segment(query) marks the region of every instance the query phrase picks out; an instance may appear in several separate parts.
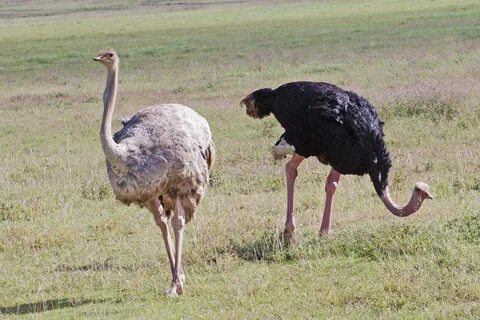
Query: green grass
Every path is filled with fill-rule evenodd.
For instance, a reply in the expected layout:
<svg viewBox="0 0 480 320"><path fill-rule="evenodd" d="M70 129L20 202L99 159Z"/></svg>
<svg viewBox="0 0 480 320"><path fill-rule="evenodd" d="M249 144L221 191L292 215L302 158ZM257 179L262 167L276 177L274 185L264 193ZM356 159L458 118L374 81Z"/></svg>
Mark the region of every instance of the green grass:
<svg viewBox="0 0 480 320"><path fill-rule="evenodd" d="M114 5L104 1L45 1L41 5L33 2L5 2L0 5L0 221L0 315L7 318L184 319L451 319L480 317L480 144L479 140L480 6L477 1L458 0L422 1L258 1L219 3L198 0L189 4L125 0ZM104 68L91 60L99 50L111 45L121 56L120 86L115 120L134 113L145 105L174 101L191 106L208 118L218 153L210 187L196 219L187 226L184 255L187 278L185 295L173 301L162 294L171 280L159 229L148 211L115 203L105 172L104 158L98 137L102 107L101 97L106 76ZM296 190L297 244L286 248L279 238L284 219L286 190L282 163L274 163L269 150L282 131L273 117L254 122L237 103L252 90L300 79L332 82L369 98L385 120L386 141L394 162L390 180L393 197L400 202L406 201L416 180L429 183L436 200L426 202L419 213L402 220L387 213L367 177L342 176L335 200L332 235L320 238L317 234L323 209L325 179L329 169L312 159L301 164Z"/></svg>

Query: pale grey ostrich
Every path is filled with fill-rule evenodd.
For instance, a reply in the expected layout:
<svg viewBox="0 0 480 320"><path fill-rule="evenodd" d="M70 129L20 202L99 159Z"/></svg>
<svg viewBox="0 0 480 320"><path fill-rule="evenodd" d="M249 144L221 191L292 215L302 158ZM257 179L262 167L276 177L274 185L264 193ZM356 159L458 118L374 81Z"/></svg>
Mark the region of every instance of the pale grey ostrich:
<svg viewBox="0 0 480 320"><path fill-rule="evenodd" d="M168 296L175 296L183 293L183 285L185 278L181 263L182 245L184 227L194 216L198 204L206 190L209 177L209 170L213 163L215 154L208 123L203 117L188 107L177 104L164 104L152 106L139 111L131 118L124 122L124 127L112 137L111 124L117 93L119 65L119 58L114 49L103 49L94 60L100 62L107 67L108 73L106 85L103 97L104 108L100 134L101 144L106 157L107 173L116 198L126 204L135 203L146 208L152 212L156 223L161 229L172 273L172 285L167 291ZM170 218L175 238L175 250L173 250L167 224Z"/></svg>

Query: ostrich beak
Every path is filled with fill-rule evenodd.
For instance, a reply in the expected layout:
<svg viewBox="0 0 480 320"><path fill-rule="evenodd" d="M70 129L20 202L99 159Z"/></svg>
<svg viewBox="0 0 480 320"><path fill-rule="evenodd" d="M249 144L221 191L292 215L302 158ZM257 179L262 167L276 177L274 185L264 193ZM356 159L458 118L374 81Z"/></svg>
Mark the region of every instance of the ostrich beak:
<svg viewBox="0 0 480 320"><path fill-rule="evenodd" d="M101 61L102 60L102 56L98 56L92 59L95 61Z"/></svg>
<svg viewBox="0 0 480 320"><path fill-rule="evenodd" d="M429 199L434 199L433 195L431 193L427 192L426 193L426 198Z"/></svg>

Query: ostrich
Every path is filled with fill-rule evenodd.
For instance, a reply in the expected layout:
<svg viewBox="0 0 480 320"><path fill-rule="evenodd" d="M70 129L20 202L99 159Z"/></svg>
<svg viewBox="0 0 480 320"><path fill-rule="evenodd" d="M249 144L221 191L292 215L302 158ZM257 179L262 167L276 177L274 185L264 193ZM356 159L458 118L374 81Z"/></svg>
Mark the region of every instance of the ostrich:
<svg viewBox="0 0 480 320"><path fill-rule="evenodd" d="M151 211L157 224L161 229L172 274L172 284L166 293L173 297L183 293L183 286L185 278L181 262L183 233L185 225L193 218L197 207L206 190L209 177L209 171L214 161L215 154L208 123L203 117L188 107L177 104L160 104L143 109L130 118L123 121L124 127L112 137L111 124L117 93L119 65L119 58L114 49L104 49L94 59L107 67L108 73L103 99L104 107L100 133L100 141L106 157L107 173L116 198L127 205L134 203ZM167 223L170 219L175 237L175 250L173 250Z"/></svg>
<svg viewBox="0 0 480 320"><path fill-rule="evenodd" d="M364 98L352 92L344 90L334 85L326 83L301 81L284 84L274 90L269 88L259 89L246 96L241 102L246 108L246 114L253 118L264 118L272 112L285 131L272 149L273 156L278 159L290 154L292 155L285 167L287 183L287 213L284 233L287 239L291 238L295 230L294 209L294 185L299 164L307 157L316 156L320 162L332 166L325 185L326 201L320 231L320 235L329 233L330 228L333 199L341 174L369 175L373 183L376 192L388 210L398 217L406 217L419 210L424 200L433 198L426 183L416 182L409 202L402 208L391 199L388 186L388 177L391 161L383 139L383 123L379 118L375 108Z"/></svg>

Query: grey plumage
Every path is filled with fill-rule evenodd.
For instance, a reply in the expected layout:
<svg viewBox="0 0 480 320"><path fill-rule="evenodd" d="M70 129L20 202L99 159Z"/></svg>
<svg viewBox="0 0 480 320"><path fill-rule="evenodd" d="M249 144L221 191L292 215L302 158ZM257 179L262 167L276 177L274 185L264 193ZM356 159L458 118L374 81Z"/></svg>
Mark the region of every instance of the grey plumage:
<svg viewBox="0 0 480 320"><path fill-rule="evenodd" d="M190 221L194 214L196 206L205 193L209 176L209 159L213 149L209 126L206 120L193 110L185 106L177 104L163 104L142 109L130 119L121 130L114 134L114 140L124 151L120 165L114 166L107 160L108 175L117 199L127 204L134 203L141 205L153 197L160 197L168 213L173 207L176 198L180 198L186 210L186 222Z"/></svg>

